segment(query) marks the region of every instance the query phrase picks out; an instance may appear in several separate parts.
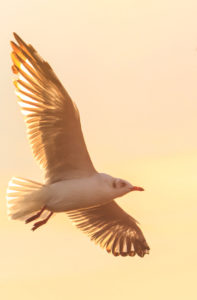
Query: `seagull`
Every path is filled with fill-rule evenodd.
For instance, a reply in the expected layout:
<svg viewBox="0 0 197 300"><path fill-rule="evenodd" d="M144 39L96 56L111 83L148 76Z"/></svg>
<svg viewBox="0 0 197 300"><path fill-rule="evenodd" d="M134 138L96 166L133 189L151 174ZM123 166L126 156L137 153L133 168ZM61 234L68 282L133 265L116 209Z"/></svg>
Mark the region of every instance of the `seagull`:
<svg viewBox="0 0 197 300"><path fill-rule="evenodd" d="M90 158L84 139L81 127L79 111L76 106L50 66L29 43L27 44L14 32L15 42L11 41L12 52L11 57L13 62L12 70L15 75L14 83L18 100L27 128L27 136L33 152L34 157L44 172L45 180L44 184L14 176L8 184L7 195L7 210L9 219L23 220L27 223L37 220L32 227L33 231L46 223L54 213L65 212L78 228L87 234L97 244L115 256L132 256L136 254L141 257L149 253L150 249L136 220L124 211L114 200L132 191L144 191L141 187L135 186L125 180L102 173L97 172Z"/></svg>

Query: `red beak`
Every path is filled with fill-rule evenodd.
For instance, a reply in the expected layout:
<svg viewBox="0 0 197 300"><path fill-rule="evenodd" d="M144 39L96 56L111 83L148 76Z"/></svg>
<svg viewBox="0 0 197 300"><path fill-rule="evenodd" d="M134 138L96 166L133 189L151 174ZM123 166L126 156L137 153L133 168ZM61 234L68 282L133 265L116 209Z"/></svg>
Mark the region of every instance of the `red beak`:
<svg viewBox="0 0 197 300"><path fill-rule="evenodd" d="M143 191L145 190L141 187L133 186L131 189L131 191Z"/></svg>

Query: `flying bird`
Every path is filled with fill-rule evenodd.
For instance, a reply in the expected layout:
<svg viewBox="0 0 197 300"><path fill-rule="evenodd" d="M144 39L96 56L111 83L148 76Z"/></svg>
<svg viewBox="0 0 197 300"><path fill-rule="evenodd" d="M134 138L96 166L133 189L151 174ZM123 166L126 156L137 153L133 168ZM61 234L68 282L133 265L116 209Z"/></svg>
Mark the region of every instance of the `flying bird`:
<svg viewBox="0 0 197 300"><path fill-rule="evenodd" d="M31 44L27 44L14 32L15 42L11 41L12 51L11 56L13 63L12 70L16 76L14 83L18 100L27 128L27 133L34 157L44 171L45 177L45 183L43 184L14 176L9 183L7 191L7 206L8 216L12 219L24 220L28 223L36 220L33 226L32 231L45 224L54 213L66 212L73 222L95 242L115 256L132 256L136 254L142 257L149 252L149 247L136 220L125 212L114 200L132 191L141 191L145 189L133 185L125 180L102 173L97 172L93 165L86 147L82 131L78 109L48 63L44 61Z"/></svg>

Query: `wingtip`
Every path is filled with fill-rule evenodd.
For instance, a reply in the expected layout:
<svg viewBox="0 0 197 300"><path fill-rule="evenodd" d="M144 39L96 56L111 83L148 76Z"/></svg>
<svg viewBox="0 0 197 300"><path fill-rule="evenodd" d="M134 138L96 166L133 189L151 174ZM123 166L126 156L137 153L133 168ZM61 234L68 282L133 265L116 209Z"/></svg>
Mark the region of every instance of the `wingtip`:
<svg viewBox="0 0 197 300"><path fill-rule="evenodd" d="M14 37L16 41L17 41L19 45L21 45L25 44L23 40L21 39L17 33L13 32Z"/></svg>
<svg viewBox="0 0 197 300"><path fill-rule="evenodd" d="M19 37L18 36L16 32L13 32L14 39L15 38Z"/></svg>
<svg viewBox="0 0 197 300"><path fill-rule="evenodd" d="M14 45L16 45L11 39L10 44L13 49ZM18 36L14 31L13 34L13 35L16 40L17 40Z"/></svg>
<svg viewBox="0 0 197 300"><path fill-rule="evenodd" d="M15 42L11 41L10 40L10 44L13 50L17 49L16 48L16 46Z"/></svg>

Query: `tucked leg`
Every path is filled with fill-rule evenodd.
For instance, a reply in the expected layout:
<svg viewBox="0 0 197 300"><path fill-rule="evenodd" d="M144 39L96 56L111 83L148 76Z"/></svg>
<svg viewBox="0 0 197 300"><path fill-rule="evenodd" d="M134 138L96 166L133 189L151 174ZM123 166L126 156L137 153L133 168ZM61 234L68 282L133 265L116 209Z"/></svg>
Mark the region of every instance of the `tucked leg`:
<svg viewBox="0 0 197 300"><path fill-rule="evenodd" d="M33 232L34 231L39 227L47 223L47 222L51 216L52 216L53 212L50 212L47 218L44 219L40 221L35 223L32 228Z"/></svg>
<svg viewBox="0 0 197 300"><path fill-rule="evenodd" d="M45 205L38 213L32 216L26 220L25 221L26 224L33 221L34 220L40 217L44 210L45 210Z"/></svg>

